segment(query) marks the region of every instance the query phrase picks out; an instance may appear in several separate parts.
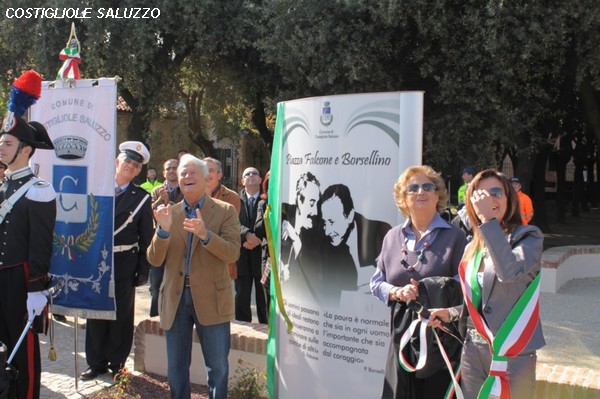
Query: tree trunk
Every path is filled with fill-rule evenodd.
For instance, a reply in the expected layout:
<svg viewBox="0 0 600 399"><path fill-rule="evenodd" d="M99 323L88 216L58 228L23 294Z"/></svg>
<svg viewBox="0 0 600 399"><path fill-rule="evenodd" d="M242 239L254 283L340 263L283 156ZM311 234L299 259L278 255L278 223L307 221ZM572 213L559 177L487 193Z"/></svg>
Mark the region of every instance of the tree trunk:
<svg viewBox="0 0 600 399"><path fill-rule="evenodd" d="M600 143L600 93L592 87L589 77L585 77L582 81L580 88L581 95L580 100L583 118L591 131L594 138L593 142L596 143L593 147L597 149L597 143ZM591 155L587 161L587 170L588 174L586 188L588 195L587 200L590 201L592 207L596 207L598 203L598 189L597 184L594 180L594 162L596 161L597 169L600 167L597 161L600 159L597 153L595 159Z"/></svg>
<svg viewBox="0 0 600 399"><path fill-rule="evenodd" d="M147 134L144 134L149 131L149 116L147 112L141 112L132 108L132 116L129 124L127 128L127 139L130 140L140 141L146 144L146 138Z"/></svg>
<svg viewBox="0 0 600 399"><path fill-rule="evenodd" d="M258 131L261 138L264 142L267 149L270 152L272 148L273 140L273 133L267 126L266 121L266 117L264 108L264 104L261 97L257 94L256 102L254 110L252 112L252 121L255 127Z"/></svg>
<svg viewBox="0 0 600 399"><path fill-rule="evenodd" d="M589 159L587 165L587 175L588 199L592 208L598 207L598 183L595 179L595 176L598 176L598 169L596 169L600 167L600 155L598 151L596 151L595 156Z"/></svg>
<svg viewBox="0 0 600 399"><path fill-rule="evenodd" d="M582 203L584 195L582 195L582 170L580 162L575 162L575 169L573 185L572 191L571 214L576 217L580 216L582 208Z"/></svg>
<svg viewBox="0 0 600 399"><path fill-rule="evenodd" d="M584 169L584 183L583 181L586 196L585 197L586 204L587 204L592 208L597 208L597 196L593 172L594 163L594 159L592 158L587 160Z"/></svg>
<svg viewBox="0 0 600 399"><path fill-rule="evenodd" d="M133 96L129 90L123 88L121 95L132 111L130 120L126 132L126 140L139 141L145 144L152 155L152 150L147 143L147 134L149 131L150 121L151 115L147 108L140 106L139 101L135 98ZM146 178L147 165L142 165L142 169L138 176L134 179L134 183L139 184L143 183Z"/></svg>
<svg viewBox="0 0 600 399"><path fill-rule="evenodd" d="M573 153L575 168L573 195L573 216L579 216L579 211L589 212L589 207L587 201L586 186L583 174L588 160L593 158L595 147L593 137L585 133L592 132L583 130L576 141L576 146Z"/></svg>
<svg viewBox="0 0 600 399"><path fill-rule="evenodd" d="M550 150L550 146L542 146L536 157L533 165L532 182L530 188L530 194L532 198L534 206L534 215L532 223L539 227L543 232L548 233L552 232L549 226L547 212L545 190L545 174L546 166Z"/></svg>
<svg viewBox="0 0 600 399"><path fill-rule="evenodd" d="M600 96L598 91L594 90L590 82L589 78L584 78L580 86L581 97L580 98L583 117L586 123L591 129L596 139L596 142L600 142L600 103L598 97Z"/></svg>
<svg viewBox="0 0 600 399"><path fill-rule="evenodd" d="M207 138L208 134L205 130L203 123L203 102L204 90L192 90L188 93L183 93L186 97L186 109L187 115L188 135L193 142L200 148L205 157L211 157L216 158L217 156L213 141Z"/></svg>
<svg viewBox="0 0 600 399"><path fill-rule="evenodd" d="M557 182L556 199L557 206L556 209L556 218L558 223L565 223L566 203L566 166L572 155L571 142L571 135L566 135L560 138L560 148L558 152L556 167Z"/></svg>

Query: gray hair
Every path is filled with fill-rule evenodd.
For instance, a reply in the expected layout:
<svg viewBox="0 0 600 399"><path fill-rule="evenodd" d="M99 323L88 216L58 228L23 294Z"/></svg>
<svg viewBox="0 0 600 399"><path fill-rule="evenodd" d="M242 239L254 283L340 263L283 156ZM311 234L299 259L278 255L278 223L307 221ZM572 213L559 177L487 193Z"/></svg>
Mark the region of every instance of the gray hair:
<svg viewBox="0 0 600 399"><path fill-rule="evenodd" d="M222 172L222 165L221 161L215 158L210 157L206 157L202 160L205 162L211 162L218 166L218 170Z"/></svg>
<svg viewBox="0 0 600 399"><path fill-rule="evenodd" d="M208 176L208 166L206 162L198 158L191 154L187 153L180 158L179 163L177 170L178 175L179 175L181 170L185 164L190 163L190 162L196 165L203 173L204 177Z"/></svg>

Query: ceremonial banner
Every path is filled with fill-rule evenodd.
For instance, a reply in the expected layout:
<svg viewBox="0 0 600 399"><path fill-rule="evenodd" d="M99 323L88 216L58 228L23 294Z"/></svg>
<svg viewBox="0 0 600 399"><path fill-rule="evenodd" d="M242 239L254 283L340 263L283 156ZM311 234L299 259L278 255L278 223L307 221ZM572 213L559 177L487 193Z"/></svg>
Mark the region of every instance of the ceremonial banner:
<svg viewBox="0 0 600 399"><path fill-rule="evenodd" d="M116 83L114 79L87 79L74 82L75 88L67 81L43 82L41 98L31 110L30 119L42 123L48 131L55 147L55 151L37 151L32 159L32 166L38 175L52 184L57 194L57 217L54 236L54 249L50 273L54 277L64 282L62 293L55 299L53 308L56 313L87 318L115 319L114 281L113 274L114 189L116 133Z"/></svg>
<svg viewBox="0 0 600 399"><path fill-rule="evenodd" d="M272 398L375 398L381 395L390 336L390 309L371 295L369 285L384 236L389 229L402 221L393 197L393 185L402 171L409 166L421 164L422 142L422 91L331 96L296 100L279 103L271 166L269 200L272 208L269 215L275 249L276 267L285 313L278 309L275 298L271 302L278 312L271 312L271 327L268 348L269 391ZM287 328L286 313L293 326L290 333Z"/></svg>

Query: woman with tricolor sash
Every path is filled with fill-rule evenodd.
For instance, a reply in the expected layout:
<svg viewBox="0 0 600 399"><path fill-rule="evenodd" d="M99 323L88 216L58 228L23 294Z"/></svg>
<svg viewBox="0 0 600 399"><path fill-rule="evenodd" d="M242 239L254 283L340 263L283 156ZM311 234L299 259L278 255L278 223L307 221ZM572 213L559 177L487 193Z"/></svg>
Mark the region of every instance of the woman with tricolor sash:
<svg viewBox="0 0 600 399"><path fill-rule="evenodd" d="M474 232L473 240L467 247L459 268L459 272L464 298L464 306L457 308L431 310L431 324L437 326L440 321L447 322L459 317L459 325L465 339L462 356L461 385L464 398L528 398L534 396L535 388L536 350L545 345L539 315L539 286L543 240L542 232L536 227L522 225L518 196L505 175L489 168L476 175L468 189L466 207Z"/></svg>

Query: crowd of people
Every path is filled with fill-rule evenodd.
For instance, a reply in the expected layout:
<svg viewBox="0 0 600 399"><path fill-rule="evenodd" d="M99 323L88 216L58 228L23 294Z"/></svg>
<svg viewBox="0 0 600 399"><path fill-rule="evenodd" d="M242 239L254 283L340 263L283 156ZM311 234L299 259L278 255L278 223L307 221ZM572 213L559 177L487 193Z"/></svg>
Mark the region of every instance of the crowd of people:
<svg viewBox="0 0 600 399"><path fill-rule="evenodd" d="M350 190L345 184L333 184L323 189L315 174L307 171L298 178L293 203L282 203L281 278L296 295L309 296L319 303L338 306L343 291L356 291L368 286L374 296L390 308L392 331L381 398L444 398L457 365L461 362L461 387L465 398L488 397L528 397L535 389L536 353L545 343L536 309L543 236L539 228L529 224L534 214L530 199L522 192L521 182L489 168L478 173L470 166L463 170L464 185L459 188L459 227L441 218L450 196L439 173L429 166L407 167L393 187L394 202L407 221L394 227L383 221L370 220L356 210ZM259 169L250 165L242 171L240 194L224 186L221 161L214 158L200 159L184 150L163 164L161 183L154 168L148 166L147 181L139 187L134 182L150 159L150 150L140 141L121 142L115 162L114 265L115 320L87 319L85 351L88 367L79 378L88 381L108 372L119 378L132 347L134 322L135 288L150 283L151 316L159 316L166 340L169 385L171 398L189 398L191 354L194 329L199 336L211 398L227 398L231 320L252 322L251 300L253 290L259 323L268 324L270 261L264 217L267 209L269 173L263 177ZM28 163L36 149L53 149L53 145L43 125L25 121L18 115L8 114L0 131L0 204L0 229L5 237L0 262L0 340L11 348L26 324L29 344L20 346L13 363L19 371L18 384L12 384L10 397L39 398L41 369L37 332L44 330L47 282L56 212L56 195L51 185L35 176ZM461 335L462 349L442 341L441 347L448 351L449 362L435 361L434 354L421 369L408 371L401 339L418 315L413 303L425 304L430 310L427 326L451 335L450 330ZM376 270L364 284L358 271L370 265Z"/></svg>
<svg viewBox="0 0 600 399"><path fill-rule="evenodd" d="M265 209L266 189L258 169L251 167L245 169L241 177L242 190L239 194L222 184L223 171L220 160L208 157L201 159L181 150L178 159L168 159L163 164L163 184L156 177L156 173L149 172L146 186L130 185L136 194L142 192L138 188L146 188L150 198L129 229L137 229L139 239L135 248L127 248L142 264L139 270L129 276L129 287L135 287L149 277L151 298L150 316L158 316L167 341L168 378L171 398L188 398L190 394L190 370L193 327L200 338L211 398L227 398L228 366L230 323L233 319L252 322L251 297L253 287L259 323L267 323L268 266L263 262L266 239L262 219ZM130 295L117 292L117 321L88 320L86 332L86 357L89 367L80 377L87 381L107 372L118 375L124 363L123 355L131 350L131 342L122 337L134 337L124 326L133 328L133 321L129 319L131 308L120 303L126 298L129 305ZM142 170L142 165L148 162L149 152L142 142L121 143L115 180L121 190L116 196L116 221L127 189L126 183L130 183ZM98 329L96 324L122 326L113 330L109 328ZM121 168L128 171L126 182L121 181ZM122 233L115 236L115 246L122 247L119 239ZM119 258L115 254L115 267L119 267ZM131 200L129 210L139 202ZM235 298L231 286L235 286Z"/></svg>
<svg viewBox="0 0 600 399"><path fill-rule="evenodd" d="M534 327L524 331L509 323L517 302L530 295L528 289L539 273L543 234L535 226L527 226L533 214L531 200L522 193L520 181L489 169L476 174L469 166L462 175L466 183L457 194L464 195L459 216L471 230L471 235L441 218L449 196L441 175L426 165L406 168L392 190L399 210L407 219L402 225L392 227L383 221L369 220L355 210L348 186L335 183L322 191L318 179L310 172L302 174L296 183L295 203L282 205L282 281L297 279L294 287L332 305L339 304L340 292L358 290L357 266L377 266L370 282L371 294L390 307L392 328L382 398L442 398L452 382L448 367L441 362L425 371L409 372L399 364L400 339L416 315L411 312L410 301L424 302L432 307L428 325L446 330L455 323L464 340L462 351L451 351L451 367L462 361L462 388L466 398L476 398L482 388L500 397L502 384L488 382L500 373L516 397L534 392L536 352L544 343L539 320L530 314ZM252 321L251 300L253 289L259 323L268 323L270 262L263 216L266 210L269 174L263 179L257 167L245 167L241 176L242 189L239 194L222 184L223 171L219 160L211 158L200 159L186 152L163 163L163 182L159 182L155 173L148 173L148 193L133 182L151 156L143 142L121 142L115 164L115 232L114 247L116 320L87 319L85 352L88 367L79 378L88 381L108 372L119 376L132 347L135 288L150 281L151 316L159 316L167 341L168 378L172 398L189 398L190 390L189 372L193 329L199 334L211 398L226 398L227 392L230 321ZM11 193L10 183L17 178L33 178L27 163L32 151L21 151L14 154L0 150L0 159L7 167L1 194ZM9 146L9 141L22 142L25 149L52 148L42 133L18 119L25 129L1 134L0 148ZM39 390L39 347L33 344L34 374L22 373L19 380ZM500 333L527 337L524 344L505 350L493 345ZM39 183L31 189L47 192L48 198L28 205L46 209L54 204L48 184ZM462 291L461 300L437 302L422 296L436 288L448 298ZM16 365L28 364L30 355L24 347L23 354L15 359ZM24 306L32 307L32 291L22 291ZM445 291L450 280L461 283L462 290ZM51 249L51 233L45 233L42 241ZM39 306L30 311L33 317L41 313ZM35 285L36 277L30 276L30 286ZM23 254L23 261L36 262ZM45 219L53 214L44 211ZM11 315L4 309L4 318Z"/></svg>
<svg viewBox="0 0 600 399"><path fill-rule="evenodd" d="M358 290L357 266L377 266L370 282L371 294L390 307L392 331L381 398L442 398L452 381L448 367L441 362L425 371L409 372L399 364L400 339L415 316L408 305L415 300L432 306L429 326L446 330L455 322L464 340L462 351L452 351L450 363L453 368L462 361L462 388L466 398L476 398L481 390L500 397L505 385L494 383L495 375L505 379L516 398L534 391L536 350L545 344L539 320L514 305L532 297L529 287L539 274L543 235L535 226L527 226L533 214L531 200L522 193L520 181L489 169L473 175L473 168L465 168L461 219L472 229L472 236L440 217L448 202L448 193L441 175L428 166L413 166L404 171L393 188L395 202L407 221L397 226L365 218L354 207L349 187L336 183L322 190L318 179L310 172L302 174L296 183L295 203L282 206L282 239L283 281L297 279L295 287L329 304L338 305L341 292ZM199 334L211 398L226 398L227 392L230 321L252 321L251 300L253 289L259 323L268 323L269 259L264 222L268 195L268 173L264 180L255 166L243 169L240 194L222 185L222 164L215 158L200 159L188 153L164 161L161 183L153 172L148 174L148 193L133 182L151 156L143 142L121 142L115 164L115 230L114 247L116 320L87 319L85 352L88 368L79 377L88 381L108 372L119 376L132 347L135 288L150 282L151 316L159 316L167 341L168 378L172 398L189 398L190 390L189 372L193 329ZM14 192L10 182L34 177L26 163L35 148L51 148L51 143L35 125L16 119L22 131L2 132L0 148L19 148L9 142L24 143L15 154L0 150L0 160L7 165L1 195ZM38 182L30 189L44 194L23 197L30 208L39 207L48 221L46 230L35 229L51 250L52 188L46 183ZM19 292L32 318L42 313L39 304L35 308L31 288L47 273L49 252L41 262L20 255L24 263L47 265L41 269L29 268L29 288ZM20 380L34 391L39 388L39 346L33 345L14 360L21 368L33 358L32 374L21 373ZM498 335L525 337L524 343L506 349L494 345ZM461 301L436 301L422 296L425 286L428 293L437 288L448 298L462 291ZM510 322L515 311L530 318L534 328L524 329ZM2 309L3 319L16 317L18 308ZM445 291L450 280L460 284L463 290ZM17 295L16 286L0 291ZM0 273L14 273L20 270L0 268ZM7 217L16 217L15 209ZM7 335L2 342L11 342Z"/></svg>
<svg viewBox="0 0 600 399"><path fill-rule="evenodd" d="M242 198L221 183L222 173L220 160L212 158L200 159L182 150L178 159L168 159L163 164L164 184L159 181L154 168L148 166L147 181L139 187L134 182L150 159L150 151L142 142L128 141L119 144L119 152L114 162L114 293L116 313L114 320L88 318L86 322L85 355L88 368L79 376L83 380L92 380L108 372L119 379L132 348L134 324L135 288L150 283L151 315L159 315L166 334L171 398L190 398L189 370L191 355L193 326L199 335L206 367L211 398L226 398L229 368L230 323L237 312L240 320L251 321L250 294L254 285L261 323L267 323L266 279L261 267L264 233L255 234L255 224L261 199L261 177L257 169L249 168L244 172ZM4 237L0 265L0 341L10 351L17 347L11 366L16 372L10 380L4 369L0 385L0 396L14 398L40 398L41 367L38 334L47 330L47 290L56 215L56 193L50 184L37 177L28 164L36 150L52 150L54 146L44 126L34 121L28 122L9 110L0 131L0 170L2 181L0 188L0 228ZM231 279L236 280L235 307ZM36 83L41 86L41 77L35 72ZM19 339L23 330L26 334L23 345Z"/></svg>

